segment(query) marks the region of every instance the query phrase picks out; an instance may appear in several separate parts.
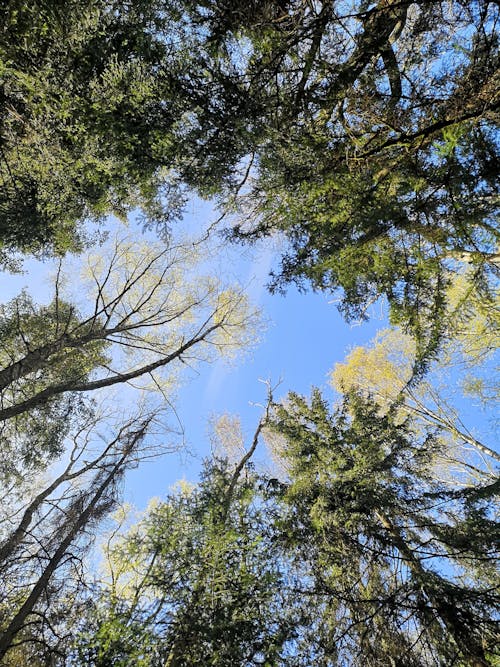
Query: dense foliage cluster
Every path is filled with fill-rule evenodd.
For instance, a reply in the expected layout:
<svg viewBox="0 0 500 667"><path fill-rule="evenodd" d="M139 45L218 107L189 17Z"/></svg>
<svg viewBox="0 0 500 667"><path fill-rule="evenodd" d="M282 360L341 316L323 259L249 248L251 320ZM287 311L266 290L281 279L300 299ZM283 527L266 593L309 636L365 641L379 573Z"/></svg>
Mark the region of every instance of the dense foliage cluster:
<svg viewBox="0 0 500 667"><path fill-rule="evenodd" d="M2 666L239 667L481 667L500 664L497 495L499 455L491 441L467 427L449 388L455 384L486 409L499 394L490 363L498 344L500 67L500 2L485 0L7 0L0 5L0 266L16 272L27 255L59 260L48 301L39 305L27 290L0 305L0 659ZM346 319L364 319L372 303L383 300L394 328L379 335L371 347L357 348L331 374L341 401L332 406L316 389L309 398L292 393L280 402L271 395L251 444L236 457L207 459L198 485L180 485L133 523L122 508L104 542L104 571L90 554L104 521L118 506L126 470L176 447L167 419L182 369L233 352L254 340L258 319L241 290L201 271L210 230L197 240L176 241L175 228L193 194L211 200L220 210L225 242L252 242L268 238L283 251L271 274L270 290L285 290L288 284L335 293ZM106 237L109 215L125 220L132 212L159 241ZM251 460L263 434L276 465L275 472L258 471Z"/></svg>
<svg viewBox="0 0 500 667"><path fill-rule="evenodd" d="M281 232L287 241L282 266L273 273L275 289L292 280L321 289L342 289L344 313L349 317L363 316L367 305L383 294L389 301L394 320L411 328L421 344L421 356L435 349L445 326L446 286L465 263L485 290L498 263L496 217L498 213L498 3L488 1L343 3L294 1L235 4L220 2L46 2L27 5L11 1L2 9L5 27L1 43L3 87L0 234L4 249L63 251L81 245L81 222L141 207L148 223L163 226L180 213L189 187L204 195L218 193L224 208L241 210L243 218L231 234L249 240Z"/></svg>

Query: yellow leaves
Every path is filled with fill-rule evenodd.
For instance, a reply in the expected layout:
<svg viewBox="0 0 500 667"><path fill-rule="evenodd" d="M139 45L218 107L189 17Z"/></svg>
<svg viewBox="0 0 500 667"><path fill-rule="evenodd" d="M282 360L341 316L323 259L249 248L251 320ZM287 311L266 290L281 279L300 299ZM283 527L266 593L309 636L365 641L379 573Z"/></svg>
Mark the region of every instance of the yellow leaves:
<svg viewBox="0 0 500 667"><path fill-rule="evenodd" d="M339 393L346 393L353 390L372 397L383 409L388 408L398 397L400 393L410 379L415 355L415 345L413 340L398 329L386 329L379 333L370 347L356 347L347 357L345 362L336 364L331 374L331 384Z"/></svg>
<svg viewBox="0 0 500 667"><path fill-rule="evenodd" d="M229 288L215 294L214 305L213 322L217 327L214 343L217 347L218 351L228 358L233 358L236 352L255 344L258 342L261 320L259 311L251 307L247 296L240 289Z"/></svg>
<svg viewBox="0 0 500 667"><path fill-rule="evenodd" d="M272 476L284 481L289 479L292 465L287 455L287 451L289 444L287 438L276 430L264 427L262 433L266 447L271 463L270 467Z"/></svg>
<svg viewBox="0 0 500 667"><path fill-rule="evenodd" d="M179 495L185 498L190 498L195 490L196 489L196 485L184 479L179 479L171 488L171 492ZM162 503L158 499L154 499L155 503L153 504L149 503L148 508L146 514L150 514L152 510L158 507Z"/></svg>
<svg viewBox="0 0 500 667"><path fill-rule="evenodd" d="M212 451L216 456L227 457L232 463L237 462L241 459L245 452L244 441L240 417L226 413L213 420L211 425L212 429L211 441L212 445Z"/></svg>
<svg viewBox="0 0 500 667"><path fill-rule="evenodd" d="M89 255L83 267L82 280L87 291L91 293L101 318L110 318L111 324L118 320L128 327L134 327L135 333L144 342L143 351L148 348L153 354L169 350L186 336L186 328L196 332L196 322L200 322L204 312L207 325L220 329L216 345L226 351L230 341L238 347L242 344L241 333L249 321L249 308L245 297L239 290L221 286L220 280L213 276L206 276L201 273L201 264L204 259L200 245L186 240L169 246L159 243L141 242L136 239L114 239L98 254ZM129 347L129 353L134 354L138 347Z"/></svg>
<svg viewBox="0 0 500 667"><path fill-rule="evenodd" d="M209 243L184 238L168 244L116 236L95 252L79 260L79 264L69 268L71 274L80 269L81 281L77 286L73 280L65 285L61 273L58 278L59 288L73 292L67 295L71 303L75 303L86 322L85 326L94 336L109 342L109 358L99 362L98 374L114 375L118 379L128 374L128 382L141 391L160 393L168 402L178 386L181 371L202 361L213 361L221 356L232 359L241 350L256 343L260 326L259 313L251 307L241 288L227 285L214 271L208 272L210 249ZM83 337L83 329L79 324L72 334Z"/></svg>
<svg viewBox="0 0 500 667"><path fill-rule="evenodd" d="M214 319L216 323L224 324L228 319L234 308L234 299L235 295L232 290L226 289L217 295L216 304L216 314Z"/></svg>
<svg viewBox="0 0 500 667"><path fill-rule="evenodd" d="M87 287L94 292L98 290L101 301L116 302L119 310L127 309L132 312L147 310L149 313L166 304L168 297L171 310L179 303L180 289L174 290L185 283L185 275L191 268L193 263L188 248L169 248L159 243L147 243L127 238L123 239L115 238L97 253L88 255L82 267L82 278Z"/></svg>
<svg viewBox="0 0 500 667"><path fill-rule="evenodd" d="M479 292L472 269L456 276L451 283L447 293L450 314L448 327L450 332L460 347L460 351L470 363L482 362L500 347L500 294L487 294Z"/></svg>

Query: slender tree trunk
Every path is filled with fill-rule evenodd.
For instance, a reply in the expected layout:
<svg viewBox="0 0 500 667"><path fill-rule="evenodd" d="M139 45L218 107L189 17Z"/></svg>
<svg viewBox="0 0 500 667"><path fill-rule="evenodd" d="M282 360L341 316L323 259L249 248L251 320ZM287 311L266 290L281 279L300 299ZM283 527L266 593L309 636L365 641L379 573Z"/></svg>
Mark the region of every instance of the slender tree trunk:
<svg viewBox="0 0 500 667"><path fill-rule="evenodd" d="M449 432L475 448L479 451L499 462L500 462L500 455L492 449L472 436L460 430L454 425L450 423L428 408L419 408L408 403L406 403L404 408L417 415L429 424L433 426L438 426Z"/></svg>
<svg viewBox="0 0 500 667"><path fill-rule="evenodd" d="M55 396L67 392L87 392L121 383L127 382L169 364L198 343L203 341L210 333L222 326L222 322L211 325L201 334L191 339L172 353L156 361L129 372L93 381L81 382L73 380L50 386L26 400L0 410L0 421L4 421L32 409L42 406Z"/></svg>
<svg viewBox="0 0 500 667"><path fill-rule="evenodd" d="M429 575L415 556L412 550L402 536L398 528L386 517L381 512L375 512L376 516L382 525L387 531L396 547L412 573L414 579L419 585L421 591L428 600L434 611L445 627L450 636L462 654L463 658L470 667L489 667L490 663L485 656L483 648L467 627L461 622L455 608L444 600L439 598L426 582Z"/></svg>
<svg viewBox="0 0 500 667"><path fill-rule="evenodd" d="M12 531L9 536L0 547L0 567L13 554L25 535L32 521L34 515L48 497L64 482L68 482L92 470L95 470L119 440L119 436L109 443L101 454L89 463L73 472L71 470L73 463L70 463L64 471L47 487L36 496L27 507L16 529ZM124 427L120 430L120 434L124 431Z"/></svg>
<svg viewBox="0 0 500 667"><path fill-rule="evenodd" d="M0 662L11 646L16 636L23 627L46 588L52 576L64 558L71 544L92 518L99 514L99 503L112 483L122 472L129 456L137 443L144 436L144 428L135 433L119 460L113 466L111 470L97 489L88 503L86 508L79 516L48 562L44 570L25 601L9 623L0 637Z"/></svg>
<svg viewBox="0 0 500 667"><path fill-rule="evenodd" d="M27 353L24 357L0 370L0 390L7 388L15 381L45 367L49 361L50 357L67 348L76 348L81 346L93 339L104 337L107 335L105 334L101 336L88 334L77 338L73 338L67 334L63 334L57 340L42 346Z"/></svg>
<svg viewBox="0 0 500 667"><path fill-rule="evenodd" d="M241 474L245 466L253 455L257 447L261 431L268 417L271 400L271 393L269 390L268 400L266 408L265 415L259 423L254 434L250 448L245 453L236 466L223 499L222 500L222 506L223 510L221 519L222 527L226 524L227 519L233 498L235 489ZM164 667L177 667L181 665L180 661L184 651L184 647L189 645L190 637L185 635L175 636ZM181 628L189 625L189 614L196 610L199 599L202 585L204 584L203 578L200 576L193 591L192 597L181 618Z"/></svg>

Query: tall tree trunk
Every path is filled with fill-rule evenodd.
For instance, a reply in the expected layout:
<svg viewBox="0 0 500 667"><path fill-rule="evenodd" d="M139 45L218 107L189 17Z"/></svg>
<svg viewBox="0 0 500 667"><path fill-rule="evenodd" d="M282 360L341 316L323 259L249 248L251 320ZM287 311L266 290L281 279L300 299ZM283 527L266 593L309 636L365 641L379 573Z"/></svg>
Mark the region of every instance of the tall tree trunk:
<svg viewBox="0 0 500 667"><path fill-rule="evenodd" d="M402 536L398 528L385 516L377 511L376 516L389 535L395 547L397 548L419 586L421 591L431 605L433 610L444 626L465 660L470 667L489 667L490 663L486 658L483 647L472 634L460 619L456 609L444 599L440 598L428 583L429 574L422 566L410 547Z"/></svg>
<svg viewBox="0 0 500 667"><path fill-rule="evenodd" d="M0 637L0 662L11 646L16 636L24 626L28 618L46 589L51 578L65 556L71 544L92 518L98 517L100 511L99 504L111 484L123 471L129 457L135 446L142 438L145 432L144 427L132 435L131 440L126 445L124 452L97 488L84 511L80 513L78 517L50 559L27 598L20 608L8 624L5 630Z"/></svg>
<svg viewBox="0 0 500 667"><path fill-rule="evenodd" d="M125 431L126 425L120 429L119 435L107 445L100 455L82 467L72 473L73 460L66 468L53 482L37 495L34 498L26 508L18 525L3 542L0 547L0 567L14 552L25 536L35 514L49 496L62 484L73 480L93 470L96 470L98 465L102 462L112 449L119 442L121 436Z"/></svg>
<svg viewBox="0 0 500 667"><path fill-rule="evenodd" d="M203 341L210 333L223 326L223 322L217 322L206 329L179 347L172 353L156 361L129 372L91 381L81 382L77 380L72 380L47 387L28 399L0 410L0 421L4 421L30 410L46 404L53 397L66 392L87 392L121 383L125 383L169 364L198 343Z"/></svg>

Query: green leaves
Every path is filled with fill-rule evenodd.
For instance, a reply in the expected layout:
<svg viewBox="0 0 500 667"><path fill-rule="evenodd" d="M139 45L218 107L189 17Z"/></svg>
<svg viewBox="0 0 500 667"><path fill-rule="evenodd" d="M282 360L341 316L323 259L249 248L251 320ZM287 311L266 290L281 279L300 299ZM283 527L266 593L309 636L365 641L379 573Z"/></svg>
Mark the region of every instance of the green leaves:
<svg viewBox="0 0 500 667"><path fill-rule="evenodd" d="M225 460L217 460L205 465L199 486L188 490L179 488L164 501L154 505L136 527L116 540L107 554L111 575L110 583L102 588L101 599L96 602L101 618L96 629L95 617L90 622L92 636L88 630L80 637L78 652L84 664L99 665L120 660L132 660L141 653L146 665L158 665L160 659L171 665L211 664L224 665L249 664L253 656L262 655L272 656L280 644L281 620L273 616L280 579L279 564L273 557L274 549L267 539L268 522L261 507L256 504L257 488L255 476L248 469L234 488L229 508L223 501L233 473ZM138 647L126 642L134 628L144 640ZM124 626L119 645L115 640L115 628Z"/></svg>
<svg viewBox="0 0 500 667"><path fill-rule="evenodd" d="M495 18L498 8L480 0L466 6L457 0L444 10L440 3L378 4L368 10L357 1L345 17L342 3L317 7L298 2L229 7L226 3L177 2L161 8L149 0L138 7L102 2L72 5L45 4L39 16L12 0L4 12L9 29L0 42L5 101L2 124L0 235L5 250L64 252L82 248L81 222L141 209L146 224L166 236L172 221L181 215L190 189L206 197L217 197L223 209L238 208L244 219L228 236L247 241L281 232L288 241L281 266L274 269L272 287L279 290L293 281L303 287L340 292L342 313L349 319L366 318L370 304L383 297L389 302L391 320L404 326L417 339L417 372L422 372L443 339L448 284L473 263L479 281L492 279L488 268L495 260L498 235L493 220L498 211L498 111L494 84L498 60ZM27 54L37 53L36 63Z"/></svg>
<svg viewBox="0 0 500 667"><path fill-rule="evenodd" d="M490 221L498 210L490 165L498 162L497 111L487 78L475 69L479 58L487 70L497 60L495 28L476 2L468 13L458 1L452 5L447 23L439 12L440 2L416 6L376 5L366 12L360 2L342 22L342 7L324 7L316 13L292 2L287 19L301 17L285 31L280 22L266 24L277 40L256 79L269 75L263 111L271 125L258 149L259 161L251 192L241 200L243 221L232 235L244 241L282 231L289 242L281 267L274 270L272 287L281 288L291 281L317 289L341 291L343 314L352 318L365 316L369 305L382 296L388 300L393 321L400 323L416 337L422 364L434 354L444 332L443 317L446 305L446 287L471 251L486 263L499 238ZM455 28L466 46L459 56L448 57L445 33ZM464 114L457 105L458 96L474 84L477 97L468 101ZM475 101L485 94L491 106L485 117ZM248 33L255 50L263 49L257 39ZM300 95L300 107L290 102Z"/></svg>
<svg viewBox="0 0 500 667"><path fill-rule="evenodd" d="M3 651L11 662L168 667L191 665L285 667L483 665L492 662L497 579L494 563L497 527L489 504L498 488L493 467L476 459L495 456L421 378L437 355L472 366L492 354L498 337L495 291L498 266L498 3L486 1L376 2L235 1L9 0L0 9L0 262L12 269L16 252L55 255L81 251L89 243L84 228L113 214L124 220L134 210L146 228L156 230L168 245L128 241L109 247L108 261L93 255L78 290L91 285L92 298L76 308L57 276L54 300L37 307L25 293L0 309L0 438L3 444L0 480L14 489L7 501L1 546L8 591L0 601ZM192 193L217 200L222 212L239 216L226 238L252 241L277 234L286 243L281 263L272 273L271 290L284 290L289 283L339 293L345 319L365 319L374 301L387 301L390 321L410 336L394 355L394 337L385 337L372 352L355 351L338 377L345 400L333 410L316 389L309 400L296 394L265 412L251 445L235 466L219 458L206 464L199 485L178 489L150 509L133 529L117 531L107 546L109 576L86 597L87 617L62 619L74 601L82 602L80 569L72 579L74 593L62 597L81 536L112 508L121 476L141 455L139 444L156 414L126 423L101 451L95 447L98 419L94 402L77 401L75 396L127 382L168 401L178 378L174 369L248 343L257 323L242 293L199 275L186 279L199 243L175 245L169 231ZM280 479L256 475L249 461L264 426L274 432ZM45 473L73 437L68 465L55 481L21 499L34 472ZM82 631L72 655L54 657L66 641L55 634L77 624ZM488 399L494 389L487 372L470 377L469 390ZM220 424L235 451L242 446L234 424ZM463 456L463 444L473 448L476 458Z"/></svg>
<svg viewBox="0 0 500 667"><path fill-rule="evenodd" d="M416 434L408 420L402 421L394 407L381 415L378 405L354 393L347 396L342 406L331 414L318 390L314 390L310 400L291 394L285 404L276 406L269 426L286 440L280 451L286 462L289 479L283 500L288 509L283 524L287 526L286 544L290 553L299 552L308 564L307 571L313 579L312 590L340 603L342 608L331 631L341 648L344 636L349 636L362 657L360 664L373 664L373 642L383 647L384 659L404 647L411 665L423 660L428 646L444 660L456 649L468 665L485 659L485 647L494 642L491 590L479 572L486 562L493 567L494 560L489 533L485 496L470 505L460 491L453 492L432 478L429 466L435 441L431 435ZM357 635L356 625L362 617L367 625L363 639ZM413 642L408 628L409 621L421 637ZM493 575L487 566L484 572L486 580Z"/></svg>

